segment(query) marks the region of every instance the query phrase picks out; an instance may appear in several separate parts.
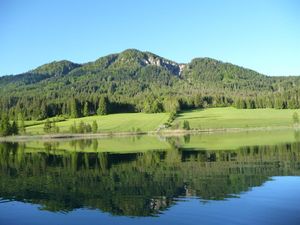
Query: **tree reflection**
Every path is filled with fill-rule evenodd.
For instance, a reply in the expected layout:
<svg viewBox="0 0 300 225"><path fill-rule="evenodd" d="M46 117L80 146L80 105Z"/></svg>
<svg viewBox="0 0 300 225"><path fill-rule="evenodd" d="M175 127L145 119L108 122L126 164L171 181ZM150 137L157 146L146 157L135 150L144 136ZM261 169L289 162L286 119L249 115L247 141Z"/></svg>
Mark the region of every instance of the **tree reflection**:
<svg viewBox="0 0 300 225"><path fill-rule="evenodd" d="M72 146L76 151L56 151L59 145L50 143L44 145L43 151L29 151L24 144L12 143L0 143L0 198L8 200L14 200L39 204L41 210L68 212L83 207L98 209L116 215L139 216L154 216L176 203L178 197L197 196L203 201L208 200L221 200L237 196L242 192L248 191L251 187L260 186L272 176L283 175L299 175L300 143L294 143L271 146L264 146L244 147L237 150L217 151L194 150L182 149L174 140L172 147L164 151L150 151L143 153L133 153L121 154L78 151L86 145L95 147L99 143L94 140L72 141Z"/></svg>

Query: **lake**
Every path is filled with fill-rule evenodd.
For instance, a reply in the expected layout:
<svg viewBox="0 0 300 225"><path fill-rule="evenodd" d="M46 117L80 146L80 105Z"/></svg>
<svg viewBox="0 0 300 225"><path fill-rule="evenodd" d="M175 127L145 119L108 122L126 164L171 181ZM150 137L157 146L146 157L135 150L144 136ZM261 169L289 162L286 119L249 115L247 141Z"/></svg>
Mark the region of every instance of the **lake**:
<svg viewBox="0 0 300 225"><path fill-rule="evenodd" d="M281 131L265 131L192 135L174 137L148 136L120 137L96 139L44 141L30 141L0 143L0 225L42 225L121 224L187 224L247 224L251 225L270 224L282 224L295 225L300 223L300 131L283 130Z"/></svg>

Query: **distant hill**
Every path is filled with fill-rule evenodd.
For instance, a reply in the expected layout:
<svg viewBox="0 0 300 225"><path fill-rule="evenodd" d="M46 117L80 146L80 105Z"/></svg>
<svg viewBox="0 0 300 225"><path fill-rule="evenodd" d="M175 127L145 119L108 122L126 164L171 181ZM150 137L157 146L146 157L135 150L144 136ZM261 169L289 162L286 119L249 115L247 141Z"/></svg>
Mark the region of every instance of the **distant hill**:
<svg viewBox="0 0 300 225"><path fill-rule="evenodd" d="M280 108L299 107L299 98L300 77L270 77L239 66L208 58L197 58L186 64L177 63L149 52L144 52L134 49L129 49L120 53L108 55L91 62L79 64L64 60L49 63L22 74L0 77L0 113L6 112L13 116L21 113L27 118L35 118L39 119L61 114L69 115L72 107L71 101L76 102L77 110L82 114L85 103L89 114L96 113L100 97L106 96L112 104L110 112L126 111L144 111L148 112L167 111L176 106L182 109L186 108L233 105L240 107L275 107Z"/></svg>

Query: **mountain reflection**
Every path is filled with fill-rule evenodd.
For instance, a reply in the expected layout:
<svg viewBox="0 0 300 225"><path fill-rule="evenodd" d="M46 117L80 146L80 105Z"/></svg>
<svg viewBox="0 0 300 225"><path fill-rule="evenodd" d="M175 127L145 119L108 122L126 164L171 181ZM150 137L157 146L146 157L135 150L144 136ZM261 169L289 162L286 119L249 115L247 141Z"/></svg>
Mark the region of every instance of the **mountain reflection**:
<svg viewBox="0 0 300 225"><path fill-rule="evenodd" d="M27 150L26 144L8 143L0 143L0 199L5 200L15 200L30 203L39 204L41 210L68 212L80 208L89 208L96 209L116 215L137 216L155 216L175 204L178 197L198 196L201 201L210 200L221 200L232 197L237 197L242 192L247 191L253 187L260 186L272 176L287 175L300 175L300 143L294 143L270 146L243 147L236 150L224 150L212 151L188 149L176 145L174 141L170 148L165 150L148 151L143 153L129 153L125 154L76 151L58 151L59 143L47 143L38 151ZM71 145L75 148L84 149L84 145L90 145L97 149L98 143L95 139L86 141L73 141Z"/></svg>

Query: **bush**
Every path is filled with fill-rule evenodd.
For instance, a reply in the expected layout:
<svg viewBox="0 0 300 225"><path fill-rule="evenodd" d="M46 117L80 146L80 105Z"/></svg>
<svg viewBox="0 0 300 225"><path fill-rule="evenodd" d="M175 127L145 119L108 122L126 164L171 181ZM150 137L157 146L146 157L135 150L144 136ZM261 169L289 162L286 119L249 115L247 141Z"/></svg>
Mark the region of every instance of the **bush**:
<svg viewBox="0 0 300 225"><path fill-rule="evenodd" d="M51 121L48 119L47 119L44 125L44 132L47 133L59 133L59 127L56 126L56 120Z"/></svg>
<svg viewBox="0 0 300 225"><path fill-rule="evenodd" d="M85 125L83 121L80 121L77 131L79 133L85 133Z"/></svg>
<svg viewBox="0 0 300 225"><path fill-rule="evenodd" d="M93 127L89 124L87 123L83 123L85 122L81 121L77 127L76 123L75 122L72 126L71 124L70 131L72 133L91 133L93 131Z"/></svg>
<svg viewBox="0 0 300 225"><path fill-rule="evenodd" d="M96 121L93 121L92 126L92 131L93 133L97 133L98 129L98 125Z"/></svg>
<svg viewBox="0 0 300 225"><path fill-rule="evenodd" d="M168 123L172 123L176 118L177 116L177 112L176 111L172 111L170 114L169 118L168 119Z"/></svg>
<svg viewBox="0 0 300 225"><path fill-rule="evenodd" d="M44 125L44 132L46 133L50 133L51 132L52 124L51 126L51 121L48 119L47 119Z"/></svg>
<svg viewBox="0 0 300 225"><path fill-rule="evenodd" d="M73 125L70 126L70 132L73 133L77 133L77 127L75 122L74 121Z"/></svg>
<svg viewBox="0 0 300 225"><path fill-rule="evenodd" d="M188 121L186 120L184 120L183 125L183 129L188 130L190 130L190 126Z"/></svg>
<svg viewBox="0 0 300 225"><path fill-rule="evenodd" d="M85 128L84 132L87 133L91 133L92 131L92 126L89 124L85 124Z"/></svg>

